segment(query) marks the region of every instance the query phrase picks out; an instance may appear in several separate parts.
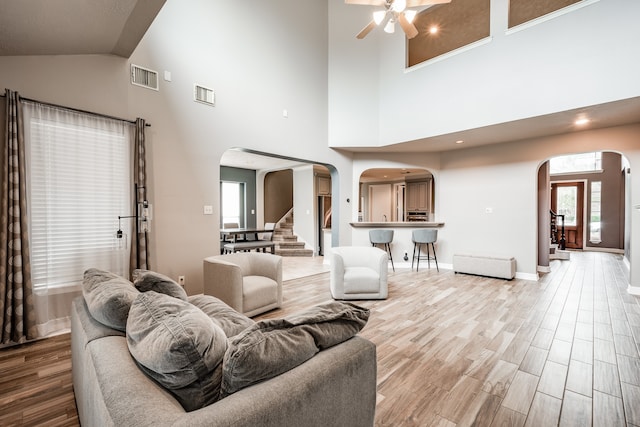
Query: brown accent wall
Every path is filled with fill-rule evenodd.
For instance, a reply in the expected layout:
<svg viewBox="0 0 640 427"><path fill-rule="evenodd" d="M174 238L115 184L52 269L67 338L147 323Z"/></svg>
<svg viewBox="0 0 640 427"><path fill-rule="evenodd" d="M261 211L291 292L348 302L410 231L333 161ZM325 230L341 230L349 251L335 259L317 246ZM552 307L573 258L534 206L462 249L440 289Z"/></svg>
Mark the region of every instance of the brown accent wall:
<svg viewBox="0 0 640 427"><path fill-rule="evenodd" d="M272 172L265 175L264 184L264 222L278 222L293 206L293 171L290 169L280 171Z"/></svg>
<svg viewBox="0 0 640 427"><path fill-rule="evenodd" d="M509 28L522 24L558 10L580 1L581 0L538 0L534 1L530 0L510 0L509 5Z"/></svg>
<svg viewBox="0 0 640 427"><path fill-rule="evenodd" d="M419 32L417 36L412 39L408 40L408 66L410 67L480 40L490 36L490 0L467 0L461 1L457 0L450 3L431 7L417 14L414 23ZM430 33L430 27L437 27L439 31L435 34Z"/></svg>

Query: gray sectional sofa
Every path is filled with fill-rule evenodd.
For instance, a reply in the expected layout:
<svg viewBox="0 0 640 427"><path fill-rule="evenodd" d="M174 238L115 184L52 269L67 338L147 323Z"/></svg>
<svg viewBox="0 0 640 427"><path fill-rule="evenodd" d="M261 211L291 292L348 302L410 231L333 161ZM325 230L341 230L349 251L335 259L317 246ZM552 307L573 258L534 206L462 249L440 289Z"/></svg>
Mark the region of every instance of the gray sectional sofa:
<svg viewBox="0 0 640 427"><path fill-rule="evenodd" d="M73 303L71 332L73 384L80 421L83 426L190 426L296 426L372 426L374 422L376 394L376 349L374 344L358 335L326 348L321 348L308 360L274 377L245 386L206 406L188 411L184 409L184 403L158 381L153 379L141 369L140 361L133 357L127 342L131 318L125 332L106 325L103 316L96 314L95 301L86 296L77 298ZM253 330L260 324L239 314L231 321L236 329L249 324ZM181 304L202 303L203 298L214 298L200 295L187 297ZM293 318L283 324L294 325L297 320ZM114 286L104 287L113 294ZM125 313L127 306L116 308ZM303 325L301 330L308 330L309 325ZM147 343L142 340L138 345Z"/></svg>

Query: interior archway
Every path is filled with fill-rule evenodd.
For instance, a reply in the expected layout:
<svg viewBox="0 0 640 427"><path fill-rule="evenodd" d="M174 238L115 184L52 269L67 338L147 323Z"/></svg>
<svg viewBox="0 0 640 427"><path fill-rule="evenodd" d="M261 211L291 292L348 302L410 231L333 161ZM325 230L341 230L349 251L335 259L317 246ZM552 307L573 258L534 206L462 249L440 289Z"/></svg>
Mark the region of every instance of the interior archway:
<svg viewBox="0 0 640 427"><path fill-rule="evenodd" d="M338 227L326 228L325 213L320 214L319 207L326 208L332 195L336 196L339 190L337 169L332 165L305 159L295 158L247 149L239 148L234 148L226 151L221 158L220 166L226 168L249 169L255 172L255 201L254 224L262 224L268 222L276 222L275 211L282 213L282 206L271 206L270 203L279 203L272 197L267 197L266 193L270 191L273 195L274 188L269 184L270 178L287 175L292 182L293 204L292 209L294 214L298 219L296 226L296 233L300 235L305 243L305 248L311 248L316 255L322 254L324 246L331 247L339 241ZM339 205L331 206L329 203L330 213L334 217L338 214ZM295 215L297 209L299 214Z"/></svg>
<svg viewBox="0 0 640 427"><path fill-rule="evenodd" d="M629 160L619 152L609 151L602 151L599 163L588 170L553 170L550 166L554 159L566 158L566 155L546 159L538 168L538 269L541 273L550 271L550 259L570 259L570 250L597 250L624 254L628 259L630 252L630 213L631 205ZM564 192L566 201L570 207L561 206L558 188L570 189L571 193ZM572 213L571 205L577 205L578 216ZM569 216L571 221L557 216Z"/></svg>
<svg viewBox="0 0 640 427"><path fill-rule="evenodd" d="M432 173L426 169L416 168L371 168L362 172L359 179L358 222L398 222L429 221L434 218L435 210L434 178Z"/></svg>

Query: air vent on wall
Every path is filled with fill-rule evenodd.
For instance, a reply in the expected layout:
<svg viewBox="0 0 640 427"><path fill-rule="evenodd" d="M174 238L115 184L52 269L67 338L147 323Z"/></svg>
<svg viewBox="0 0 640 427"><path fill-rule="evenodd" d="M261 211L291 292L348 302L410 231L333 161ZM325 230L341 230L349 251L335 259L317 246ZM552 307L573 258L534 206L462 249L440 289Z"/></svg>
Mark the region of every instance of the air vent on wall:
<svg viewBox="0 0 640 427"><path fill-rule="evenodd" d="M131 63L131 82L132 84L150 89L157 90L159 89L158 84L158 72L135 65Z"/></svg>
<svg viewBox="0 0 640 427"><path fill-rule="evenodd" d="M215 99L214 90L210 88L207 88L197 84L194 84L194 101L202 103L213 106L215 105Z"/></svg>

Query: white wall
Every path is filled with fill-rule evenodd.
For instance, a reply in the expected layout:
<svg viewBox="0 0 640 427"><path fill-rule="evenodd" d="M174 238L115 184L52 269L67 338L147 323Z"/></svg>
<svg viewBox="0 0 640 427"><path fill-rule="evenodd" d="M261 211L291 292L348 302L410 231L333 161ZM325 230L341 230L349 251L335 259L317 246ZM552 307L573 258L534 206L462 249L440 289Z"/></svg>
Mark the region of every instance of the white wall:
<svg viewBox="0 0 640 427"><path fill-rule="evenodd" d="M294 233L299 236L299 241L304 241L306 249L313 249L317 248L317 239L315 235L316 202L315 189L315 179L313 165L300 166L293 169L293 185L294 207Z"/></svg>
<svg viewBox="0 0 640 427"><path fill-rule="evenodd" d="M388 154L358 153L353 155L328 148L332 146L376 146L381 142L398 141L546 113L640 94L638 56L634 54L640 29L634 21L640 2L603 0L532 29L507 36L493 32L493 42L478 49L406 74L394 50L404 52L400 31L395 38L373 32L363 41L353 37L369 20L366 7L345 5L341 0L318 1L276 0L271 1L191 0L188 5L178 0L168 0L130 60L108 56L0 57L0 86L18 90L23 96L122 117L144 117L153 125L148 131L150 199L155 210L152 225L152 268L174 277L185 275L189 294L202 290L202 258L218 252L219 160L228 148L243 147L332 165L333 245L348 245L359 238L348 222L357 220L358 179L362 171L374 167L422 167L434 172L436 199L436 220L446 222L439 236L439 259L449 263L453 252L490 242L483 250L516 255L520 272L534 273L536 261L536 169L541 161L555 155L603 148L624 153L631 165L632 204L640 206L640 125L585 132L441 154L425 153ZM158 92L129 85L129 63L171 73L172 82L161 80ZM216 89L216 106L212 108L191 101L194 82ZM640 289L640 249L631 250L632 284ZM632 210L632 246L640 243L640 209ZM557 75L563 87L551 85L539 76ZM506 204L501 194L516 192L516 200ZM214 205L214 215L203 215L202 205ZM524 84L506 69L520 71ZM506 0L493 0L493 6L505 7ZM485 214L484 207L493 207L494 214ZM286 107L290 118L281 117Z"/></svg>
<svg viewBox="0 0 640 427"><path fill-rule="evenodd" d="M341 37L329 39L330 58L338 57L346 62L330 61L329 84L329 145L333 147L382 146L543 115L640 95L640 57L634 54L640 41L640 30L635 21L640 14L640 3L623 0L601 0L521 31L506 32L508 0L491 0L491 38L483 44L443 60L405 70L405 42L401 30L390 36L376 29L364 40L354 39L361 25L353 23L362 15L365 24L372 11L360 6L346 5L339 0L331 0L329 15ZM453 252L480 249L486 252L510 254L518 259L518 272L535 276L537 253L537 168L542 161L555 155L601 149L620 151L631 161L633 171L638 169L640 138L638 127L631 126L441 153L409 153L393 157L394 167L423 166L435 172L436 220L446 222L439 234L439 260L450 264ZM358 155L354 156L353 186L355 190L360 172L370 167L389 167L389 155ZM346 102L355 112L367 111L377 96L378 108L375 125L342 113L339 106ZM631 284L640 291L640 249L630 250ZM632 213L632 244L640 245L640 209ZM639 174L632 173L631 198L638 204ZM362 69L373 69L379 63L378 81L374 82L376 75ZM365 239L354 229L354 244ZM351 39L344 39L346 26L351 28ZM419 163L430 161L435 169Z"/></svg>
<svg viewBox="0 0 640 427"><path fill-rule="evenodd" d="M334 152L327 147L327 61L328 25L326 2L285 0L268 1L194 0L187 2L168 0L130 59L107 56L0 57L0 86L17 90L25 97L127 118L144 117L152 126L147 133L150 199L154 209L151 240L152 250L151 267L172 277L185 274L187 292L196 293L202 290L202 258L219 253L219 162L223 152L232 147L242 147L334 165L342 179L334 191L336 205L340 200L347 211L346 197L350 197L351 162L348 155ZM129 85L129 63L159 71L161 79L158 92ZM193 83L215 88L217 106L211 107L193 102ZM348 222L335 219L336 230L340 230L341 244L351 244ZM203 215L203 205L214 205L214 215ZM171 83L163 80L164 70L171 73ZM282 110L287 109L290 117L283 119Z"/></svg>
<svg viewBox="0 0 640 427"><path fill-rule="evenodd" d="M538 244L537 171L540 164L552 156L597 150L619 151L629 160L631 167L631 205L640 205L640 173L634 172L640 170L640 124L636 124L500 144L441 153L410 153L390 155L356 154L354 158L353 181L355 187L362 171L372 167L423 167L434 173L436 222L445 222L438 235L438 259L443 265L451 264L454 253L470 251L514 256L517 261L517 270L521 277L533 278L536 274ZM640 288L640 209L634 209L631 220L631 285ZM394 260L400 258L405 250L411 251L411 242L408 234L397 231L392 245ZM353 244L365 244L367 236L361 230L353 229Z"/></svg>
<svg viewBox="0 0 640 427"><path fill-rule="evenodd" d="M405 71L405 41L401 30L390 36L377 29L363 40L356 40L354 36L360 29L360 19L367 21L372 8L344 4L341 0L331 0L330 19L335 22L331 28L340 28L341 34L351 30L350 39L330 38L330 58L337 57L345 62L330 61L329 118L331 128L329 144L334 147L359 146L366 137L369 146L386 145L553 113L640 95L640 56L636 54L640 36L637 18L640 14L640 2L625 0L602 0L524 30L506 34L508 0L491 0L491 41L441 61ZM377 97L379 111L370 117L377 119L375 123L361 120L359 114L368 110ZM342 105L347 105L354 113L344 114ZM377 62L380 74L373 74ZM373 125L378 131L377 139Z"/></svg>
<svg viewBox="0 0 640 427"><path fill-rule="evenodd" d="M367 147L376 143L379 138L379 97L377 86L380 79L380 65L379 50L376 41L380 35L371 32L365 40L356 40L355 36L371 19L372 7L346 6L343 0L329 0L329 24L328 77L329 81L328 96L330 107L328 122L329 140L339 146L354 146Z"/></svg>

